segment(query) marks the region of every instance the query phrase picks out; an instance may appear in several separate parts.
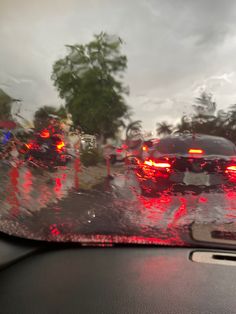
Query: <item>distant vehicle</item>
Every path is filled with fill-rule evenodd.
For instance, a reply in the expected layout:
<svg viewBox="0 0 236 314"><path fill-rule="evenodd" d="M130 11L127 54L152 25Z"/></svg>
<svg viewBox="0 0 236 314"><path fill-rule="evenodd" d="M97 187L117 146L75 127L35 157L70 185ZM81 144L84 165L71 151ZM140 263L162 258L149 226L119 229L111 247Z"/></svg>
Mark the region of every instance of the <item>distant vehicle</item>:
<svg viewBox="0 0 236 314"><path fill-rule="evenodd" d="M24 149L22 151L25 155L25 160L29 162L36 167L40 167L48 169L54 169L59 166L63 166L67 164L67 163L71 158L67 152L67 147L66 149L65 143L61 134L51 133L51 129L44 129L39 132L35 133L34 137L30 141L24 145Z"/></svg>
<svg viewBox="0 0 236 314"><path fill-rule="evenodd" d="M143 158L137 159L135 171L141 187L142 191L146 193L160 192L172 187L200 187L205 188L214 187L222 185L236 185L236 147L233 143L226 139L219 137L198 134L194 135L189 134L187 135L171 135L159 140L153 144L149 143L149 147L145 151Z"/></svg>
<svg viewBox="0 0 236 314"><path fill-rule="evenodd" d="M104 154L103 152L104 158L109 158L110 162L113 164L117 162L121 162L125 161L125 159L127 155L127 146L124 144L120 145L122 146L117 146L109 144L104 147Z"/></svg>
<svg viewBox="0 0 236 314"><path fill-rule="evenodd" d="M93 149L97 147L96 137L94 135L84 134L82 135L81 136L81 148L82 150L89 149Z"/></svg>

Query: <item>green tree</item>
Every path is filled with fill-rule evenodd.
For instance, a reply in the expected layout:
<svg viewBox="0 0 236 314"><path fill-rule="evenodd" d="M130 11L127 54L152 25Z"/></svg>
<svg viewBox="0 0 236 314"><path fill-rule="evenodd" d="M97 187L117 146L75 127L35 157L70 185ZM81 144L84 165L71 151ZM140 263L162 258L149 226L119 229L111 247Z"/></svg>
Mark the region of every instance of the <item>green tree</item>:
<svg viewBox="0 0 236 314"><path fill-rule="evenodd" d="M179 133L192 132L192 119L187 116L188 115L183 115L181 118L181 119L180 123L177 124L175 128L175 133Z"/></svg>
<svg viewBox="0 0 236 314"><path fill-rule="evenodd" d="M71 114L75 126L80 126L84 132L91 134L96 134L102 139L113 137L119 128L124 124L123 120L129 111L124 99L124 95L128 93L128 91L121 81L122 75L127 66L127 60L126 56L121 54L122 40L116 36L112 36L102 32L101 34L95 35L93 40L87 44L81 45L80 44L68 46L68 53L65 58L56 61L53 66L52 78L61 98L65 100L66 106Z"/></svg>
<svg viewBox="0 0 236 314"><path fill-rule="evenodd" d="M231 105L228 111L223 113L225 114L223 116L221 119L221 128L224 129L224 136L228 138L235 143L236 143L236 105Z"/></svg>
<svg viewBox="0 0 236 314"><path fill-rule="evenodd" d="M0 90L0 119L7 119L11 118L11 106L13 99L9 96L1 89Z"/></svg>
<svg viewBox="0 0 236 314"><path fill-rule="evenodd" d="M36 111L34 115L34 125L36 129L38 129L46 127L48 124L51 116L54 116L63 119L67 117L67 113L65 108L62 105L59 109L55 107L51 106L43 106Z"/></svg>
<svg viewBox="0 0 236 314"><path fill-rule="evenodd" d="M195 103L193 106L194 114L191 116L187 116L185 115L181 118L181 122L176 126L176 131L181 133L185 132L202 133L206 134L217 135L220 130L217 126L219 124L220 120L218 116L215 116L216 104L213 100L213 95L205 91L202 91L199 97L195 98Z"/></svg>

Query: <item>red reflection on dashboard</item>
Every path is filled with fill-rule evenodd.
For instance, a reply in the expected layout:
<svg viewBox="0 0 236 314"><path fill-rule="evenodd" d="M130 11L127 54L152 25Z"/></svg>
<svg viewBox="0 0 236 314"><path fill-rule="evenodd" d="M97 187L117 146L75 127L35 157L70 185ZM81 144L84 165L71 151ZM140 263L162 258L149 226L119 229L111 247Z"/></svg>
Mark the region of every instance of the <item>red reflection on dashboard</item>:
<svg viewBox="0 0 236 314"><path fill-rule="evenodd" d="M182 246L187 246L187 243L177 236L169 237L168 239L159 237L155 237L135 236L136 235L131 236L109 235L98 234L96 235L91 235L87 236L81 235L79 238L79 240L82 244L83 242L89 245L89 243L95 244L96 243L108 243L113 244L117 243L132 244L141 244L160 245L166 245L173 246L177 245Z"/></svg>
<svg viewBox="0 0 236 314"><path fill-rule="evenodd" d="M49 225L51 226L49 227L51 235L55 236L60 235L60 232L57 227L56 224L51 224L53 225Z"/></svg>

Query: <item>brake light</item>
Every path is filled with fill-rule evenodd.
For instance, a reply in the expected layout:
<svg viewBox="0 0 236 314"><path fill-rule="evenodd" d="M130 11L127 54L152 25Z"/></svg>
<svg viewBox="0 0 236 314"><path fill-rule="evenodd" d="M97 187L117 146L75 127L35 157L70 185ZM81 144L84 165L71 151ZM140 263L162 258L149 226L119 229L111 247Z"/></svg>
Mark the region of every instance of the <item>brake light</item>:
<svg viewBox="0 0 236 314"><path fill-rule="evenodd" d="M120 153L124 150L120 149L116 149L117 154L118 153Z"/></svg>
<svg viewBox="0 0 236 314"><path fill-rule="evenodd" d="M230 165L232 166L228 166L226 169L226 173L235 173L236 175L236 165Z"/></svg>
<svg viewBox="0 0 236 314"><path fill-rule="evenodd" d="M40 132L40 137L45 138L49 138L50 136L50 134L48 130L44 130Z"/></svg>
<svg viewBox="0 0 236 314"><path fill-rule="evenodd" d="M25 146L29 149L31 149L33 145L30 143L29 144L25 144Z"/></svg>
<svg viewBox="0 0 236 314"><path fill-rule="evenodd" d="M148 151L148 148L145 144L142 148L143 151Z"/></svg>
<svg viewBox="0 0 236 314"><path fill-rule="evenodd" d="M152 160L147 160L143 162L145 163L144 164L152 167L164 169L168 169L171 168L171 164L166 162L155 162Z"/></svg>
<svg viewBox="0 0 236 314"><path fill-rule="evenodd" d="M232 165L228 165L225 170L226 175L227 175L229 180L234 183L236 182L236 165L234 164L230 164Z"/></svg>
<svg viewBox="0 0 236 314"><path fill-rule="evenodd" d="M62 141L57 144L57 149L60 150L65 146L65 143Z"/></svg>
<svg viewBox="0 0 236 314"><path fill-rule="evenodd" d="M190 148L188 152L190 154L203 154L204 151L201 149Z"/></svg>

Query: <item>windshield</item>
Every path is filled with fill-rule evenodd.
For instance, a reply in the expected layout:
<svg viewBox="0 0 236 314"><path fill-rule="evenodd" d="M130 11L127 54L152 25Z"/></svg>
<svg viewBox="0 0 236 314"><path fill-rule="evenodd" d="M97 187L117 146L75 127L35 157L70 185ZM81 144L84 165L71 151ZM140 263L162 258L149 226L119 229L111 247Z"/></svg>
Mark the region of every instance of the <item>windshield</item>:
<svg viewBox="0 0 236 314"><path fill-rule="evenodd" d="M178 0L96 1L55 1L3 0L0 4L0 36L1 40L0 77L0 232L13 236L37 240L101 245L132 244L183 246L234 247L236 243L236 97L235 93L236 81L235 63L236 43L236 3L232 0L226 2L213 0L195 1Z"/></svg>

